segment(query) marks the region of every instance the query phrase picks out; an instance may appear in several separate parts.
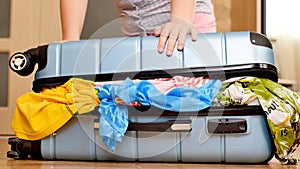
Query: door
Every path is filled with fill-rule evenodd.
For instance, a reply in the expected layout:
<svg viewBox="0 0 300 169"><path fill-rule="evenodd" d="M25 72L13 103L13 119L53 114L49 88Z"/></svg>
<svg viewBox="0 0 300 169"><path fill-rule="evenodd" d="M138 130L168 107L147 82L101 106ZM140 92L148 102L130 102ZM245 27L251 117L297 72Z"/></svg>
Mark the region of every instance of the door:
<svg viewBox="0 0 300 169"><path fill-rule="evenodd" d="M9 57L14 53L18 51L24 51L30 48L46 43L59 40L61 36L59 14L59 0L42 0L44 1L36 0L1 0L0 3L0 79L0 112L1 116L0 121L0 135L4 136L14 134L11 126L11 122L16 105L16 99L23 94L31 91L33 78L33 74L25 77L20 76L10 70L8 64Z"/></svg>
<svg viewBox="0 0 300 169"><path fill-rule="evenodd" d="M262 15L262 4L264 0L212 0L214 7L214 12L216 17L217 27L217 31L221 32L240 31L250 31L257 32L261 33L263 31L262 28L262 24L263 20Z"/></svg>

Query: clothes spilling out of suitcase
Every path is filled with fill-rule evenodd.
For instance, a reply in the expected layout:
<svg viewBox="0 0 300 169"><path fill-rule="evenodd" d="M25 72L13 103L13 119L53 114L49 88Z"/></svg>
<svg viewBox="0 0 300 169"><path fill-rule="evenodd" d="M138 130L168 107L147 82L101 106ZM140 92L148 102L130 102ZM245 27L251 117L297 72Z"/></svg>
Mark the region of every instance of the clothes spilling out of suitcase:
<svg viewBox="0 0 300 169"><path fill-rule="evenodd" d="M12 150L6 153L9 158L22 159L80 160L113 161L186 162L252 163L254 164L267 162L274 157L284 164L297 164L299 160L292 155L297 148L300 138L299 124L300 94L293 91L277 83L278 77L271 42L263 35L251 32L202 33L196 42L187 39L185 49L174 54L170 58L156 52L157 37L124 37L49 44L15 54L10 59L10 68L21 76L26 76L32 73L37 63L38 67L33 84L33 91L21 95L17 100L12 125L16 136L8 140Z"/></svg>

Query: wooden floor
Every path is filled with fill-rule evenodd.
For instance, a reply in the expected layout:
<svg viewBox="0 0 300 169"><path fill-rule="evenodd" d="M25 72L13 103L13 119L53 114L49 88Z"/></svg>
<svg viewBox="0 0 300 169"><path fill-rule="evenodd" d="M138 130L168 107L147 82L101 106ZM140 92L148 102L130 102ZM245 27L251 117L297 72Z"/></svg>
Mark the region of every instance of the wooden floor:
<svg viewBox="0 0 300 169"><path fill-rule="evenodd" d="M107 162L87 162L65 161L50 161L28 160L18 160L10 159L6 158L6 153L10 148L7 143L7 137L0 137L0 169L164 169L168 168L177 169L192 169L205 168L209 169L213 168L228 169L284 169L296 169L300 168L300 166L287 166L279 164L276 159L272 159L268 164L262 165L244 165L222 164L193 164L171 163L141 163L137 162L131 163ZM295 152L295 156L300 157L300 151Z"/></svg>

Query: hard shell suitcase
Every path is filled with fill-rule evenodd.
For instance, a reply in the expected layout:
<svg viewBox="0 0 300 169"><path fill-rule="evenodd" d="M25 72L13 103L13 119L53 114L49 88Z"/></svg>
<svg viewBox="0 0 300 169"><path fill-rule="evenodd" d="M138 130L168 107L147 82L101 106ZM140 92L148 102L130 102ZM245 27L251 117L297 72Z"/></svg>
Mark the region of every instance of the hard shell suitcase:
<svg viewBox="0 0 300 169"><path fill-rule="evenodd" d="M212 107L196 112L172 112L153 107L129 108L129 118L130 122L125 137L113 153L107 149L100 138L98 130L99 113L95 112L75 116L66 124L52 135L41 140L31 141L14 138L8 139L13 151L8 152L8 157L24 159L29 155L35 157L46 159L72 160L125 161L190 162L257 163L266 162L274 156L273 142L269 131L264 113L259 106L236 106L234 107ZM10 60L10 68L22 76L32 73L35 64L38 63L38 67L33 84L33 91L38 92L44 88L61 85L73 76L95 81L108 81L123 80L127 77L134 79L149 79L165 77L172 77L177 75L197 77L204 76L211 78L226 79L238 76L253 76L272 79L270 80L277 81L277 71L274 61L272 46L268 39L262 35L250 32L231 32L227 33L215 33L199 34L198 40L194 42L188 39L184 51L175 51L171 57L167 57L163 54L159 54L156 49L157 41L156 37L111 38L99 40L91 40L50 44L13 55Z"/></svg>

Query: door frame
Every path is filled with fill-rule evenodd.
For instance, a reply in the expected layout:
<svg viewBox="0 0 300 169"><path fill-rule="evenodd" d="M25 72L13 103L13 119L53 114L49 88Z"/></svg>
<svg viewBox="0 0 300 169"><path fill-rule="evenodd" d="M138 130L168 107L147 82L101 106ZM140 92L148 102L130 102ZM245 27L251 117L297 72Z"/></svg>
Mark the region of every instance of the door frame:
<svg viewBox="0 0 300 169"><path fill-rule="evenodd" d="M61 38L59 10L59 0L42 0L44 1L36 0L11 0L10 13L10 33L8 38L0 38L0 52L7 52L9 56L16 52L25 51L28 49L38 46L44 43L48 43L52 42L57 41ZM0 135L4 136L9 135L15 135L11 126L11 121L13 117L14 112L16 108L16 101L18 97L28 92L31 92L32 84L34 77L34 73L28 76L24 77L20 76L12 71L8 67L8 88L7 107L0 107L0 112L1 116L0 121Z"/></svg>

